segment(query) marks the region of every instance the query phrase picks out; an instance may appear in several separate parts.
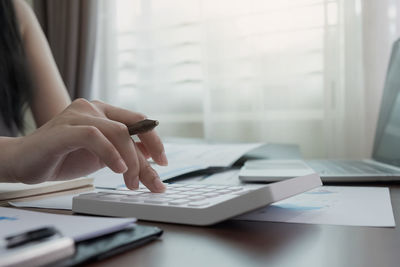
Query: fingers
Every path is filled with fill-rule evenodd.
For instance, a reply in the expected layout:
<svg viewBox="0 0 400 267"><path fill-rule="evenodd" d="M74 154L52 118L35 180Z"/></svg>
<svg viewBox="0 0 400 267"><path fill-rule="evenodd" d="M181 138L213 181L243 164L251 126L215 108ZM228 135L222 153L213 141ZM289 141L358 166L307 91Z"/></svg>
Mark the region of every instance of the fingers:
<svg viewBox="0 0 400 267"><path fill-rule="evenodd" d="M139 185L140 166L139 161L135 147L133 142L129 137L129 140L126 145L125 149L127 160L126 162L128 166L128 171L125 172L123 176L124 176L124 180L127 187L128 188L132 190L134 189L138 189Z"/></svg>
<svg viewBox="0 0 400 267"><path fill-rule="evenodd" d="M165 186L160 179L156 171L152 168L148 162L141 153L139 149L136 149L139 162L140 168L139 176L141 181L150 191L158 193L164 192L166 188Z"/></svg>
<svg viewBox="0 0 400 267"><path fill-rule="evenodd" d="M92 127L101 133L113 145L116 150L118 150L123 160L127 164L127 169L123 175L126 186L130 189L137 189L139 185L139 178L143 184L153 192L163 192L165 188L164 184L160 181L159 176L147 161L139 149L131 138L124 124L106 119L94 117L91 120ZM88 118L80 117L81 123L88 120ZM79 124L79 119L77 121Z"/></svg>
<svg viewBox="0 0 400 267"><path fill-rule="evenodd" d="M164 166L168 164L163 145L161 140L154 130L139 135L138 136L155 162L159 164ZM146 118L144 115L109 105L99 102L95 101L94 104L101 109L102 109L107 118L116 121L120 122L126 125L130 125L142 120Z"/></svg>
<svg viewBox="0 0 400 267"><path fill-rule="evenodd" d="M75 118L71 123L78 125L83 125L89 123L94 127L100 131L112 144L116 148L120 154L123 160L129 168L124 173L124 178L126 185L129 189L137 189L139 184L139 162L137 156L136 149L128 132L126 125L122 124L122 123L99 117L86 116L82 116Z"/></svg>
<svg viewBox="0 0 400 267"><path fill-rule="evenodd" d="M146 133L138 135L139 139L143 142L142 143L146 148L146 149L157 164L164 166L168 165L168 161L165 152L164 147L161 140L158 136L154 130L153 130Z"/></svg>
<svg viewBox="0 0 400 267"><path fill-rule="evenodd" d="M118 151L112 143L104 136L100 130L95 127L91 126L76 126L72 127L69 127L63 132L66 136L62 138L62 142L58 143L63 149L67 148L72 151L80 148L84 148L90 151L96 155L112 170L117 173L122 173L126 172L128 168L126 164Z"/></svg>
<svg viewBox="0 0 400 267"><path fill-rule="evenodd" d="M147 149L144 145L143 143L139 142L135 142L136 145L140 150L143 156L147 159L151 157L151 156Z"/></svg>
<svg viewBox="0 0 400 267"><path fill-rule="evenodd" d="M123 172L126 186L130 189L138 189L139 179L153 192L161 192L165 190L165 186L160 180L154 169L150 166L145 157L151 156L155 162L161 165L167 165L167 160L162 142L156 132L152 131L139 135L141 142L136 146L128 132L127 126L143 120L145 116L96 101L90 102L84 99L80 99L73 102L70 107L66 112L66 117L69 124L77 128L76 135L70 139L80 140L79 145L86 148L98 156L108 166L115 172Z"/></svg>

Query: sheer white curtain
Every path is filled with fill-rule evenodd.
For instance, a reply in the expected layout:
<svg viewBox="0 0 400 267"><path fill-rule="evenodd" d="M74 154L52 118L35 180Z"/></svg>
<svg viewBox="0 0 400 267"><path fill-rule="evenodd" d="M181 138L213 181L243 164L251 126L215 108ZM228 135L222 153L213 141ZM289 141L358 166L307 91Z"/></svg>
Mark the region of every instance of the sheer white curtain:
<svg viewBox="0 0 400 267"><path fill-rule="evenodd" d="M158 130L162 136L200 137L212 141L250 141L292 143L299 144L304 155L308 157L358 157L369 156L391 42L397 34L398 25L393 23L397 17L397 1L349 0L286 0L282 1L262 0L120 0L102 2L100 28L97 52L96 86L93 97L138 111L162 122ZM376 35L385 35L384 42L375 40ZM388 28L388 33L380 31L377 25ZM375 13L377 6L382 10Z"/></svg>

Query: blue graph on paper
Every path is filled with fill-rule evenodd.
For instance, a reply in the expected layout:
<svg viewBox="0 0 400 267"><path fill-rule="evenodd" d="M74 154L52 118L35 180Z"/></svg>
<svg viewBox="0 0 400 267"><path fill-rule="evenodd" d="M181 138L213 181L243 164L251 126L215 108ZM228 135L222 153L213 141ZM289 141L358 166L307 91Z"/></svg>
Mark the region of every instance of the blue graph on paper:
<svg viewBox="0 0 400 267"><path fill-rule="evenodd" d="M324 201L323 196L326 196L338 193L334 191L322 188L319 188L293 197L286 200L281 201L274 204L272 206L283 209L294 211L314 211L323 209L328 207L334 204L330 201Z"/></svg>
<svg viewBox="0 0 400 267"><path fill-rule="evenodd" d="M14 221L18 219L14 217L10 217L0 216L0 221L4 221L2 220L6 221L4 220Z"/></svg>
<svg viewBox="0 0 400 267"><path fill-rule="evenodd" d="M293 204L289 203L284 203L286 204L281 204L275 205L273 206L289 210L306 211L314 210L318 210L324 208L323 206L306 206Z"/></svg>
<svg viewBox="0 0 400 267"><path fill-rule="evenodd" d="M303 194L314 195L320 195L329 194L338 193L336 192L324 189L318 189L316 190L310 191Z"/></svg>

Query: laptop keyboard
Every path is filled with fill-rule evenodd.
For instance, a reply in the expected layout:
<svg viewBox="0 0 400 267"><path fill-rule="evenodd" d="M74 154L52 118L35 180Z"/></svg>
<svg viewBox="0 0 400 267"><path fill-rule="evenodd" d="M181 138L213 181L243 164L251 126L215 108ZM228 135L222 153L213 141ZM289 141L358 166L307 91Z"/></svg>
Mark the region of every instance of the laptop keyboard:
<svg viewBox="0 0 400 267"><path fill-rule="evenodd" d="M352 175L363 174L373 174L377 175L390 174L396 174L399 173L391 169L379 166L365 162L354 160L310 160L305 162L314 170L322 175L350 174Z"/></svg>

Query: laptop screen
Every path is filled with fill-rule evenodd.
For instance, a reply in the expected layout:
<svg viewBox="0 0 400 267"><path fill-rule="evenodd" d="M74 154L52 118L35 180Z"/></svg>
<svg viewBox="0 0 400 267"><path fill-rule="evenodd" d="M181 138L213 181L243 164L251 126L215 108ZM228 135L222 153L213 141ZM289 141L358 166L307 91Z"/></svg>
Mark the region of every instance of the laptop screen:
<svg viewBox="0 0 400 267"><path fill-rule="evenodd" d="M378 161L397 166L400 166L400 89L400 39L394 43L386 79L377 127L373 153L373 158Z"/></svg>

